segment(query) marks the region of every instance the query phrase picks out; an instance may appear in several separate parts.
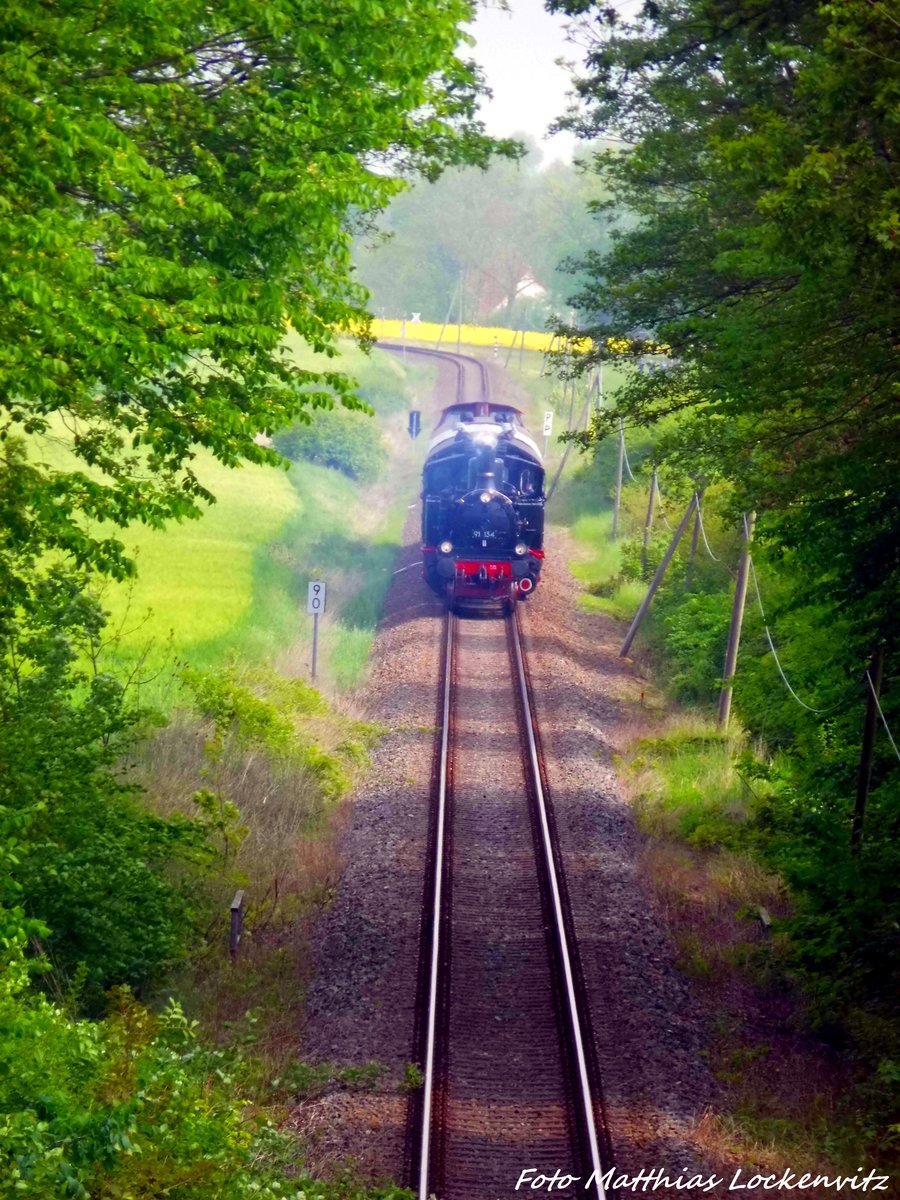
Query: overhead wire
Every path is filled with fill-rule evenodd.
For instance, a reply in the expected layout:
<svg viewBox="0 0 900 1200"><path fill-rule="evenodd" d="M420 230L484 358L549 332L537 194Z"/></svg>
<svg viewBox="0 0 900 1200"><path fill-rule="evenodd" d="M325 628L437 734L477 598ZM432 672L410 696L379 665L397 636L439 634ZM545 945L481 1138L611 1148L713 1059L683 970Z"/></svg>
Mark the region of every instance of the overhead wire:
<svg viewBox="0 0 900 1200"><path fill-rule="evenodd" d="M699 528L706 550L709 556L713 561L717 562L721 561L712 551L708 541L702 517L700 496L697 493L697 500L696 511Z"/></svg>
<svg viewBox="0 0 900 1200"><path fill-rule="evenodd" d="M764 630L769 647L781 678L791 696L802 707L813 714L822 715L832 712L842 705L842 699L824 709L817 709L805 703L795 692L787 678L780 661L767 622L756 570L752 557L748 553L748 560L758 605L762 617ZM872 695L878 713L895 756L900 762L900 750L897 745L880 704L879 697L868 669L865 670L865 678ZM745 515L743 519L746 534L748 528Z"/></svg>
<svg viewBox="0 0 900 1200"><path fill-rule="evenodd" d="M805 710L816 715L825 715L840 707L843 701L839 701L832 705L823 709L813 707L800 698L790 683L781 664L767 621L756 570L752 555L748 554L748 561L754 585L754 589L763 624L766 639L781 679L792 698ZM899 762L900 752L879 702L869 671L865 670L865 677L872 694L880 718L891 746ZM717 563L722 562L711 549L705 530L702 515L700 496L696 495L696 516L705 548L710 558ZM663 497L657 481L656 490L656 498L660 516L667 529L672 530L662 506ZM624 425L620 425L624 460L630 479L635 481L628 458L624 438ZM746 516L742 516L745 535L749 540L749 533Z"/></svg>
<svg viewBox="0 0 900 1200"><path fill-rule="evenodd" d="M622 426L621 431L622 445L624 461L629 477L632 482L636 481L630 465L625 444L624 435L624 426Z"/></svg>

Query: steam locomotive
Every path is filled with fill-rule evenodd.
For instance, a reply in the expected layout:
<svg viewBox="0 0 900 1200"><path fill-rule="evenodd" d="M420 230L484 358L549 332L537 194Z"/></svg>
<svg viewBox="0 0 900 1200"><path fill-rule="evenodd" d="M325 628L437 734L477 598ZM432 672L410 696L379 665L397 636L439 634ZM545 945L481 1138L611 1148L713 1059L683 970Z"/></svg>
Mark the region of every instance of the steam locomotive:
<svg viewBox="0 0 900 1200"><path fill-rule="evenodd" d="M534 590L543 563L544 473L540 450L523 425L521 414L515 407L484 401L454 404L444 409L430 440L423 470L422 548L424 576L431 587L457 607L495 605L499 602L507 611Z"/></svg>

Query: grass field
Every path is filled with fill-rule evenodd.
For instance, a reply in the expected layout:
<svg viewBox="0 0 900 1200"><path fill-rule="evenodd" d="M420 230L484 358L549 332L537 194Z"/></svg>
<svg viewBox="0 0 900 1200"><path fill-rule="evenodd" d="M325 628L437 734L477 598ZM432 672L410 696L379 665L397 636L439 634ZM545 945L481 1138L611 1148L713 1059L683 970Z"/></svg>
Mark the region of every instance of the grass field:
<svg viewBox="0 0 900 1200"><path fill-rule="evenodd" d="M198 477L217 498L201 518L154 530L136 524L118 534L137 564L137 578L126 584L106 583L100 597L110 616L110 659L128 672L138 664L143 701L168 710L178 699L175 667L181 662L208 669L233 661L276 663L289 673L307 674L310 656L310 620L304 611L308 579L325 578L329 588L329 609L320 624L319 676L323 685L339 690L354 686L361 677L399 543L407 502L406 491L414 492L418 466L406 432L406 410L431 390L434 368L380 354L366 355L353 343L343 344L341 358L325 362L292 339L296 360L309 369L342 369L357 379L390 457L384 481L365 486L327 467L303 462L283 468L252 466L230 470L203 453L193 463ZM40 456L64 467L74 461L61 436L40 447Z"/></svg>
<svg viewBox="0 0 900 1200"><path fill-rule="evenodd" d="M138 576L133 585L108 587L102 596L115 625L124 628L123 645L129 647L152 640L158 643L172 636L177 650L229 637L252 622L252 608L258 573L257 548L268 543L288 521L302 516L302 501L286 472L252 465L238 470L227 469L207 455L198 459L197 474L218 499L199 520L173 525L162 532L133 525L121 537L137 564Z"/></svg>

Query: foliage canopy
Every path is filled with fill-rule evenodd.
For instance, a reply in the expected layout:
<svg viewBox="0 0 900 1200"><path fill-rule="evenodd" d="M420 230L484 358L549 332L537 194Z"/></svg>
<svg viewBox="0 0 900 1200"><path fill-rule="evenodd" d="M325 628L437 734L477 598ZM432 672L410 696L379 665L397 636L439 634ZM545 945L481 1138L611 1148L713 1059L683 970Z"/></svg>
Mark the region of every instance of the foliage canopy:
<svg viewBox="0 0 900 1200"><path fill-rule="evenodd" d="M365 291L351 278L350 237L418 171L433 178L447 165L485 162L500 146L485 137L474 110L482 85L477 69L456 54L471 0L222 0L112 0L104 4L11 0L0 24L0 857L0 1068L0 1139L0 1196L174 1195L197 1198L337 1194L341 1189L296 1178L295 1143L248 1108L252 1087L225 1053L205 1051L175 1005L157 1020L123 996L115 1015L91 1025L27 987L30 974L53 965L73 1008L116 983L148 988L198 934L197 868L209 863L215 835L234 836L232 807L207 789L197 794L200 820L150 815L115 768L139 717L124 700L122 685L96 665L105 617L86 591L98 571L120 577L134 570L114 530L138 520L154 526L196 515L212 498L191 466L200 447L227 466L280 461L256 436L290 422L304 406L358 405L351 381L337 371L300 369L286 343L287 323L309 348L331 358L340 332L366 330ZM325 796L345 786L341 767L311 741L302 760ZM266 727L267 706L242 695L243 709ZM237 692L223 685L215 695L237 705Z"/></svg>
<svg viewBox="0 0 900 1200"><path fill-rule="evenodd" d="M6 7L0 39L0 138L4 147L0 195L0 440L0 501L5 544L35 553L55 548L120 575L130 569L115 538L89 535L84 520L122 523L191 516L209 496L190 468L194 446L206 446L226 465L275 460L253 437L287 422L304 404L354 403L350 382L338 373L300 370L284 347L285 320L313 349L332 355L336 332L365 324L364 291L349 277L350 228L387 203L407 173L437 174L447 163L484 162L494 148L473 116L481 81L474 66L456 57L460 23L472 17L469 0L402 0L387 7L378 1L234 0L212 6L193 0L114 1L103 6L18 2ZM39 437L67 433L79 462L76 469L56 469L41 460ZM15 433L29 434L29 462L16 449Z"/></svg>
<svg viewBox="0 0 900 1200"><path fill-rule="evenodd" d="M638 359L653 338L672 347L662 370L635 371L580 442L590 447L625 423L655 429L654 459L683 491L707 486L707 517L740 529L740 513L757 509L767 618L748 608L735 695L741 718L753 736L765 738L766 762L748 753L738 770L762 791L746 834L791 885L796 908L790 922L794 968L800 968L814 1014L827 1029L840 1028L878 1080L881 1094L871 1107L883 1146L895 1139L900 1032L896 1020L900 790L895 750L879 725L861 846L850 841L858 785L862 715L869 693L864 669L879 644L886 651L882 708L894 731L898 723L896 598L900 587L900 421L897 362L900 226L900 27L894 7L876 0L648 0L633 19L622 20L613 5L552 0L550 6L575 18L589 44L586 70L578 85L582 106L563 121L584 134L618 133L629 149L593 160L617 202L638 216L607 254L588 255L589 283L576 298L595 349L578 364L587 370L607 353L607 338L630 337ZM717 686L731 585L718 563L716 578L694 579L694 596L672 572L650 620L650 637L665 644L669 676L692 699ZM806 708L784 691L771 655L767 622L775 623L784 662Z"/></svg>
<svg viewBox="0 0 900 1200"><path fill-rule="evenodd" d="M591 284L576 298L596 338L651 333L672 347L673 365L666 371L635 377L618 398L618 411L596 421L594 438L615 427L618 417L647 425L672 412L682 416L661 452L695 477L733 481L736 510L759 508L761 537L797 554L818 586L840 604L854 603L867 639L894 636L893 605L900 581L900 545L896 533L900 455L896 362L900 177L896 149L900 132L900 27L887 6L872 0L779 0L669 0L644 4L635 21L623 23L611 7L558 0L551 7L578 16L591 36L588 70L577 86L586 107L565 121L588 135L613 130L633 146L627 154L601 154L595 161L618 201L639 214L639 224L620 238L611 255L590 258Z"/></svg>

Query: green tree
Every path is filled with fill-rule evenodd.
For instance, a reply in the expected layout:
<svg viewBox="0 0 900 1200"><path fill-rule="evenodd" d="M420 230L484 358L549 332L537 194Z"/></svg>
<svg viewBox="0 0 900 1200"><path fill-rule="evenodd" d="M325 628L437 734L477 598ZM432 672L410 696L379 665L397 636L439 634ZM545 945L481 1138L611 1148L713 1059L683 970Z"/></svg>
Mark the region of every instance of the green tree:
<svg viewBox="0 0 900 1200"><path fill-rule="evenodd" d="M104 617L98 605L84 594L84 580L55 569L35 579L17 617L3 621L1 645L5 656L0 678L0 843L11 857L5 864L10 895L43 930L35 946L54 968L51 983L58 991L79 977L82 1002L95 1009L106 986L125 982L137 990L153 980L202 936L191 886L212 855L204 824L177 817L165 821L146 811L116 765L133 737L142 714L129 706L120 682L89 664L103 633ZM174 882L173 868L192 884Z"/></svg>
<svg viewBox="0 0 900 1200"><path fill-rule="evenodd" d="M461 24L472 16L470 0L401 0L387 9L379 1L229 0L212 6L196 0L113 0L100 6L38 1L6 5L0 31L0 817L6 844L19 840L14 886L26 912L44 922L42 945L64 976L84 962L89 990L120 982L144 985L183 951L193 913L184 863L204 857L203 830L193 823L152 819L116 776L115 763L135 721L114 678L85 670L90 644L102 640L103 613L85 595L96 570L120 576L132 570L114 530L137 519L155 525L197 514L210 497L191 468L197 448L205 447L226 465L279 460L255 435L287 423L306 405L356 404L352 382L336 372L298 370L285 345L286 322L327 361L341 332L366 330L365 293L350 277L350 231L384 205L416 171L432 176L448 165L485 161L495 149L474 116L481 83L476 68L456 55Z"/></svg>
<svg viewBox="0 0 900 1200"><path fill-rule="evenodd" d="M465 321L489 320L511 327L544 328L550 314L566 312L574 281L560 266L563 260L586 254L598 239L606 246L606 222L600 223L588 205L603 194L597 177L570 164L554 163L542 168L540 149L523 136L526 153L518 162L494 161L485 171L472 168L448 171L435 183L422 183L393 200L377 231L358 238L353 253L361 280L371 291L374 308L395 316L420 311L425 319L443 321L449 310L451 322L458 320L460 280L463 288L462 310ZM536 303L522 296L523 285L533 278L547 293Z"/></svg>
<svg viewBox="0 0 900 1200"><path fill-rule="evenodd" d="M260 1088L262 1067L239 1050L207 1047L198 1039L196 1027L173 1001L157 1016L138 1005L123 988L111 997L111 1011L101 1022L76 1021L60 1006L27 992L23 947L26 933L20 912L0 905L0 1199L11 1200L111 1200L115 1197L177 1196L182 1200L399 1200L407 1194L390 1185L372 1189L351 1180L326 1183L310 1179L299 1156L300 1148L292 1133L277 1128L283 1114L271 1104L289 1099L284 1089Z"/></svg>
<svg viewBox="0 0 900 1200"><path fill-rule="evenodd" d="M433 177L447 164L486 160L493 147L473 115L481 81L475 68L455 55L461 24L473 15L470 0L400 0L386 8L380 1L234 0L210 6L195 0L115 0L101 7L43 2L7 4L0 36L0 253L4 262L0 283L0 493L11 501L3 522L4 545L37 554L52 548L120 574L129 568L114 536L89 533L85 521L152 522L193 514L208 495L190 468L195 447L206 446L226 465L274 460L253 436L287 422L304 403L353 402L351 382L337 373L301 371L282 344L286 319L313 348L331 356L338 333L365 326L364 292L349 275L350 228L389 200L417 170ZM64 470L42 451L40 437L68 439L77 465ZM0 562L0 590L7 594L16 571ZM28 463L17 449L16 432L28 436Z"/></svg>
<svg viewBox="0 0 900 1200"><path fill-rule="evenodd" d="M649 334L671 346L670 370L634 375L611 411L596 420L593 439L615 427L620 416L635 424L652 424L671 412L681 418L660 452L689 472L734 483L734 511L760 509L759 538L795 555L811 584L837 604L853 603L862 646L895 633L894 601L900 582L900 546L896 520L900 502L900 423L896 401L898 250L900 25L879 0L784 0L670 0L645 4L635 21L623 24L608 6L559 1L550 6L589 21L598 35L579 89L586 108L566 121L588 134L610 129L634 145L628 153L603 153L597 162L617 201L640 217L609 254L588 259L592 282L577 299L597 343L582 365L588 370L609 336L636 337L635 355Z"/></svg>
<svg viewBox="0 0 900 1200"><path fill-rule="evenodd" d="M876 1123L888 1141L896 1111L898 914L900 775L891 745L879 727L863 845L856 855L848 845L867 686L863 672L876 643L886 645L884 711L894 730L898 725L896 597L900 588L900 423L897 362L900 202L900 25L891 6L876 0L646 0L636 17L622 22L611 5L552 0L549 6L589 25L592 45L578 89L584 107L565 121L588 135L609 130L631 144L628 152L601 154L596 163L618 203L638 216L609 253L588 256L589 284L577 298L595 343L580 365L586 370L608 352L606 338L630 338L635 359L655 340L671 348L664 370L635 372L581 442L591 446L625 422L659 431L653 455L689 486L692 478L723 483L715 492L727 525L739 526L741 512L755 508L769 611L793 685L815 711L803 710L783 688L751 601L736 694L739 713L752 732L765 737L774 761L744 764L770 781L773 793L755 815L760 843L795 891L794 952L819 1016L833 1026L842 1019L879 1080ZM669 592L654 616L674 653L698 660L709 644L715 603Z"/></svg>

